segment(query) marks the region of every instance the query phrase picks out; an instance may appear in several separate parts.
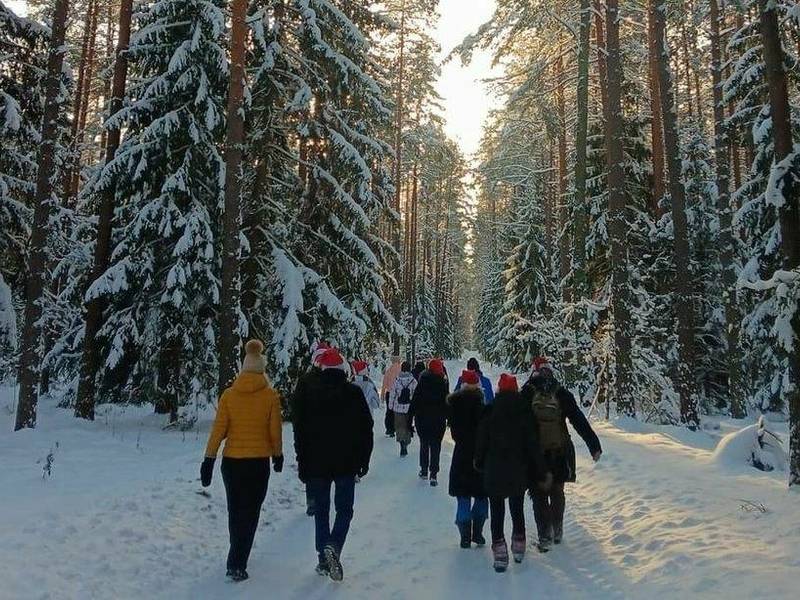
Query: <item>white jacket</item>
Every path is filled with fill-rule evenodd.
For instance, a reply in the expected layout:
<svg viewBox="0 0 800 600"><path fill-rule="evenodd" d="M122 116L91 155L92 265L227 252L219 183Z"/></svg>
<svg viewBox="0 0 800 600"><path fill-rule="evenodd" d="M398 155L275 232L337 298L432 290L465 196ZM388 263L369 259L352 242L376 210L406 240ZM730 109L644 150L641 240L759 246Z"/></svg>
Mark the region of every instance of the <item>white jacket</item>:
<svg viewBox="0 0 800 600"><path fill-rule="evenodd" d="M376 410L380 408L380 400L376 386L372 380L367 375L356 375L353 381L353 383L361 389L371 410Z"/></svg>
<svg viewBox="0 0 800 600"><path fill-rule="evenodd" d="M396 413L403 414L407 414L410 409L411 403L406 404L402 404L398 402L403 389L407 388L409 391L409 401L413 398L414 393L417 386L417 382L412 373L408 372L401 372L397 378L391 390L389 400L389 408Z"/></svg>

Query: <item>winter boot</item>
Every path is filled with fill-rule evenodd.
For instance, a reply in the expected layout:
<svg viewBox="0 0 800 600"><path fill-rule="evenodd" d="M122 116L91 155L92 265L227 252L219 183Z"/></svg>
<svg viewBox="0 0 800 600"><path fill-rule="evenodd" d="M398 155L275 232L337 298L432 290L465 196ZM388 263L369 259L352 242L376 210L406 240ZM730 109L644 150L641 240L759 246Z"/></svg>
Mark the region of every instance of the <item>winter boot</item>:
<svg viewBox="0 0 800 600"><path fill-rule="evenodd" d="M518 535L512 535L512 539L511 550L515 563L521 563L524 558L526 550L526 538L525 534L520 534Z"/></svg>
<svg viewBox="0 0 800 600"><path fill-rule="evenodd" d="M483 534L483 528L485 523L485 519L473 519L472 524L472 534L471 538L473 543L475 543L478 547L482 547L486 545L486 540Z"/></svg>
<svg viewBox="0 0 800 600"><path fill-rule="evenodd" d="M423 470L420 470L419 474L419 478L422 479L428 479L428 475L427 471Z"/></svg>
<svg viewBox="0 0 800 600"><path fill-rule="evenodd" d="M329 545L324 548L323 553L329 570L328 574L333 581L339 582L343 580L343 570L337 550L333 546Z"/></svg>
<svg viewBox="0 0 800 600"><path fill-rule="evenodd" d="M431 487L437 487L438 485L438 481L437 474L431 474L430 478L430 482L429 482Z"/></svg>
<svg viewBox="0 0 800 600"><path fill-rule="evenodd" d="M324 559L320 559L315 569L316 573L321 576L330 576L330 571L329 567L327 563Z"/></svg>
<svg viewBox="0 0 800 600"><path fill-rule="evenodd" d="M494 562L494 570L498 573L503 573L507 570L509 563L509 558L508 549L505 538L502 538L501 540L493 542L492 547Z"/></svg>
<svg viewBox="0 0 800 600"><path fill-rule="evenodd" d="M403 443L401 445L400 456L405 457L408 455L408 449L407 444Z"/></svg>
<svg viewBox="0 0 800 600"><path fill-rule="evenodd" d="M553 543L557 545L561 544L563 539L563 523L555 525L553 529Z"/></svg>
<svg viewBox="0 0 800 600"><path fill-rule="evenodd" d="M456 523L459 530L461 539L460 544L461 549L467 549L471 548L471 536L472 530L470 522L465 522L461 523Z"/></svg>
<svg viewBox="0 0 800 600"><path fill-rule="evenodd" d="M537 547L540 553L545 553L549 552L552 546L552 539L548 537L541 537L538 542Z"/></svg>
<svg viewBox="0 0 800 600"><path fill-rule="evenodd" d="M227 576L231 581L236 582L246 581L249 577L249 575L245 569L233 569L227 571Z"/></svg>

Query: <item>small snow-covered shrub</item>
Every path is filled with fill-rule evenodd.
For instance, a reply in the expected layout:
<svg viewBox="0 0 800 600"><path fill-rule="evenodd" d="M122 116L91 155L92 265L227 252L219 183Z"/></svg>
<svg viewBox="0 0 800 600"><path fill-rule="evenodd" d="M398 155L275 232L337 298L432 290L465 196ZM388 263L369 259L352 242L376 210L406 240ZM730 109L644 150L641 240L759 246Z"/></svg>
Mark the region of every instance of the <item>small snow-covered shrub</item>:
<svg viewBox="0 0 800 600"><path fill-rule="evenodd" d="M723 437L713 455L714 462L729 467L740 467L744 465L749 465L763 471L785 470L788 459L782 438L770 430L768 420L762 416L757 423L746 427Z"/></svg>

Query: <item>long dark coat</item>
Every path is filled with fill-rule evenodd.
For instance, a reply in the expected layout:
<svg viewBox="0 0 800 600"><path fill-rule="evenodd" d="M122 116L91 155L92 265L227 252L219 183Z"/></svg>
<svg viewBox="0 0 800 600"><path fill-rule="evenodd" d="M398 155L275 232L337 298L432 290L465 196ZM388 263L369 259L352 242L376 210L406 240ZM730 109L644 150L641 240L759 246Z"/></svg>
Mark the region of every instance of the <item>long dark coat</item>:
<svg viewBox="0 0 800 600"><path fill-rule="evenodd" d="M447 410L448 383L444 377L427 370L421 373L412 401L411 411L415 420L416 429L421 439L426 440L441 441L445 433L448 408Z"/></svg>
<svg viewBox="0 0 800 600"><path fill-rule="evenodd" d="M576 462L575 449L566 424L567 419L584 441L592 455L601 450L601 444L586 417L580 409L573 395L552 377L539 375L531 378L523 387L520 393L526 403L530 406L537 388L543 391L554 390L556 397L559 401L566 443L562 449L544 451L544 461L547 469L552 472L554 482L576 482ZM531 463L529 473L531 486L541 477L536 465Z"/></svg>
<svg viewBox="0 0 800 600"><path fill-rule="evenodd" d="M529 487L529 471L531 464L536 471L545 471L542 457L537 438L537 429L530 403L526 403L518 392L500 392L495 397L494 404L486 409L486 414L480 425L476 450L476 464L483 472L486 493L490 496L505 498L522 496Z"/></svg>
<svg viewBox="0 0 800 600"><path fill-rule="evenodd" d="M448 396L448 421L450 426L451 434L455 444L450 471L449 494L454 497L485 497L486 493L482 474L475 469L474 462L478 430L484 411L482 390L468 387L459 390Z"/></svg>

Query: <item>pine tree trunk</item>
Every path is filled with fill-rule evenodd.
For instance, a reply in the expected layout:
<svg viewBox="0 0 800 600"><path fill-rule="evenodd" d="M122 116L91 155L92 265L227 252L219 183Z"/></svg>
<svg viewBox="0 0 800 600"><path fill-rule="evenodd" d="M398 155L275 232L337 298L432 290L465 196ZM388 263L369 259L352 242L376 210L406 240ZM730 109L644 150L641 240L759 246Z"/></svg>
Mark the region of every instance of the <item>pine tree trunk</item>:
<svg viewBox="0 0 800 600"><path fill-rule="evenodd" d="M577 108L576 116L575 151L576 156L574 206L573 267L574 270L573 293L575 299L586 299L589 294L586 267L586 240L588 233L589 208L586 197L588 118L589 78L589 54L591 19L592 14L590 0L580 0L580 25L578 57Z"/></svg>
<svg viewBox="0 0 800 600"><path fill-rule="evenodd" d="M623 118L621 100L623 74L620 49L618 0L606 0L606 52L608 108L606 115L606 144L608 167L608 230L611 249L612 307L614 318L614 337L616 368L615 387L615 397L619 414L635 417L636 411L632 387L632 370L630 326L630 296L628 286L628 269L626 239L627 231L623 136Z"/></svg>
<svg viewBox="0 0 800 600"><path fill-rule="evenodd" d="M566 120L565 91L563 60L560 49L560 53L556 63L556 101L558 120L558 190L557 201L553 208L558 215L558 223L557 234L559 253L559 274L562 286L562 293L566 299L568 288L564 283L569 274L570 268L570 247L567 227L569 216L567 197L567 190L568 184Z"/></svg>
<svg viewBox="0 0 800 600"><path fill-rule="evenodd" d="M58 119L62 100L60 96L62 71L66 49L65 36L69 4L69 0L56 0L54 7L47 70L43 119L38 154L34 213L29 248L29 260L24 319L21 341L21 353L19 367L19 393L15 429L32 428L36 425L40 360L41 356L41 323L43 292L46 276L50 208L53 199L56 146L58 142Z"/></svg>
<svg viewBox="0 0 800 600"><path fill-rule="evenodd" d="M607 71L607 56L605 31L603 14L605 13L602 0L594 0L595 28L595 38L597 57L597 68L600 90L602 114L606 117L608 110L608 93L607 86L608 82Z"/></svg>
<svg viewBox="0 0 800 600"><path fill-rule="evenodd" d="M247 33L246 17L248 4L247 0L231 0L231 47L230 84L227 103L227 126L225 148L225 186L222 252L222 265L218 341L219 364L218 391L225 389L236 374L239 343L238 322L239 300L241 204L241 192L240 175L244 134L243 102L245 86L245 48Z"/></svg>
<svg viewBox="0 0 800 600"><path fill-rule="evenodd" d="M84 337L78 389L76 398L75 417L93 420L96 401L96 379L100 366L99 344L97 339L103 320L103 314L105 303L101 296L87 301ZM121 0L120 6L118 42L115 61L111 97L109 104L109 116L114 115L122 109L126 88L128 60L126 54L130 40L132 7L132 0ZM97 233L93 259L92 282L97 281L108 269L111 249L112 220L114 211L115 187L112 183L109 189L104 190L99 196ZM105 161L106 166L113 160L120 143L121 133L119 128L115 127L108 130Z"/></svg>
<svg viewBox="0 0 800 600"><path fill-rule="evenodd" d="M786 73L784 69L784 58L775 0L759 0L761 39L764 50L764 58L772 124L772 133L776 165L788 158L793 151L792 128ZM781 241L785 259L785 269L797 271L800 266L800 208L791 170L790 168L778 184L785 202L780 211ZM788 398L790 418L790 486L800 485L800 353L798 347L800 340L800 311L796 311L792 321L794 333L794 347L789 357L789 365L792 388Z"/></svg>
<svg viewBox="0 0 800 600"><path fill-rule="evenodd" d="M688 232L685 189L682 178L682 165L677 118L673 101L672 80L669 62L669 51L666 40L666 5L663 0L657 0L661 3L652 10L656 38L665 149L668 171L674 234L674 252L673 256L675 271L673 308L677 326L678 358L676 373L677 390L680 397L681 421L693 429L699 426L696 391L692 369L694 349L694 314L693 297L690 272Z"/></svg>
<svg viewBox="0 0 800 600"><path fill-rule="evenodd" d="M400 39L398 74L398 82L396 104L395 133L394 147L395 155L394 183L395 187L395 204L394 208L399 216L400 211L402 166L402 142L404 99L405 43L405 21L406 15L405 1L401 4L400 27L399 31ZM397 286L401 286L402 268L402 259L400 255L401 231L401 221L397 220L393 228L393 244L396 254L395 280ZM394 318L400 323L401 317L401 298L402 290L398 288L394 292L393 307ZM400 337L396 333L393 337L393 355L399 355L400 349Z"/></svg>
<svg viewBox="0 0 800 600"><path fill-rule="evenodd" d="M653 14L657 0L648 0L648 76L650 95L652 152L653 186L651 198L651 215L660 216L659 202L663 199L666 190L665 177L665 165L663 131L661 113L661 97L658 66L658 47Z"/></svg>
<svg viewBox="0 0 800 600"><path fill-rule="evenodd" d="M736 285L737 277L735 261L734 235L732 228L734 209L731 203L730 188L730 146L725 121L725 107L723 99L723 64L722 53L723 43L720 26L723 18L720 13L718 0L709 0L711 28L711 41L715 150L716 181L718 196L718 212L720 220L720 244L727 347L726 360L730 401L730 413L733 418L740 419L746 417L746 411L742 378L742 366L739 339L741 316L739 311Z"/></svg>

